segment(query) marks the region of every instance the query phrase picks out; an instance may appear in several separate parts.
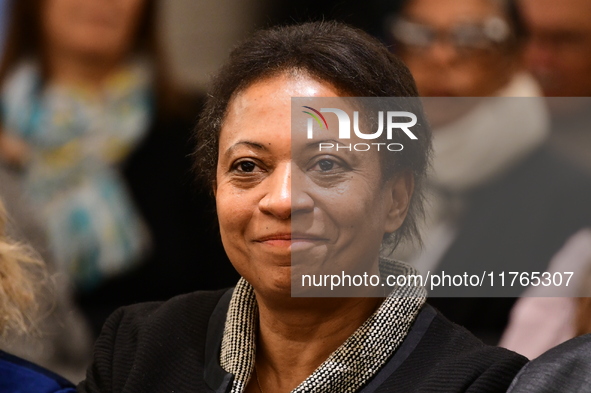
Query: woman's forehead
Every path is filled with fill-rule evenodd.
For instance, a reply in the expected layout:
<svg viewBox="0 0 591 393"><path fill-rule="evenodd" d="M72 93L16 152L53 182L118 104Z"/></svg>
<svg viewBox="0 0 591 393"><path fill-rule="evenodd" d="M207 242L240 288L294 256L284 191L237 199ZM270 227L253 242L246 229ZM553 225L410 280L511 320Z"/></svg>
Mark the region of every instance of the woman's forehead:
<svg viewBox="0 0 591 393"><path fill-rule="evenodd" d="M338 93L334 87L328 83L305 75L282 74L256 82L240 92L231 100L221 129L220 144L222 144L230 138L241 137L246 134L258 133L263 129L271 127L285 127L289 130L291 111L291 98L296 97L337 97Z"/></svg>
<svg viewBox="0 0 591 393"><path fill-rule="evenodd" d="M333 87L331 83L313 77L305 73L300 73L286 72L259 80L242 90L230 101L229 110L234 106L240 107L246 104L250 105L259 106L265 99L282 104L289 103L292 97L339 97L337 89Z"/></svg>

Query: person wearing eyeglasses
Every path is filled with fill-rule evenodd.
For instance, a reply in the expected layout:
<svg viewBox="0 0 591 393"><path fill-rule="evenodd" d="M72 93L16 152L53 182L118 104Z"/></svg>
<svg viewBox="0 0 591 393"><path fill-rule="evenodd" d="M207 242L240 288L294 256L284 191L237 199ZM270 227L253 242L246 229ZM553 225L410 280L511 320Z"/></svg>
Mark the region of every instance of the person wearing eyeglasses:
<svg viewBox="0 0 591 393"><path fill-rule="evenodd" d="M396 49L412 71L422 96L488 96L496 94L499 89L508 84L519 65L521 45L524 37L523 25L512 1L481 0L438 1L434 0L413 0L406 2L401 15L391 19L388 25L389 32L396 44ZM536 95L540 92L532 88L528 95Z"/></svg>
<svg viewBox="0 0 591 393"><path fill-rule="evenodd" d="M528 44L525 58L527 66L540 82L546 96L553 97L591 97L591 2L584 0L520 0L518 2L531 38Z"/></svg>
<svg viewBox="0 0 591 393"><path fill-rule="evenodd" d="M432 98L425 101L427 114L433 126L434 142L434 159L429 181L432 196L426 213L429 221L422 230L426 246L421 250L408 250L398 257L413 261L419 270L449 272L453 267L459 271L496 272L509 271L546 272L550 261L569 238L591 222L587 201L591 199L591 179L580 170L551 153L547 143L550 125L541 90L534 78L524 70L522 59L527 35L515 0L406 0L396 15L389 18L385 26L393 47L410 69L421 95ZM432 298L432 304L453 321L465 326L486 342L494 344L499 342L507 325L518 290L509 295L506 289L495 288L497 297L484 298L463 292L464 298ZM547 325L542 323L537 331L542 332Z"/></svg>

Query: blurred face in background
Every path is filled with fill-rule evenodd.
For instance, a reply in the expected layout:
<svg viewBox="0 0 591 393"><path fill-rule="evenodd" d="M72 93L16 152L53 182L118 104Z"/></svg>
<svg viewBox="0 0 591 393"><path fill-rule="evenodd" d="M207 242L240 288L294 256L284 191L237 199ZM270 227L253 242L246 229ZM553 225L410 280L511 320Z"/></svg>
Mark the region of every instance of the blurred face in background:
<svg viewBox="0 0 591 393"><path fill-rule="evenodd" d="M526 63L531 72L538 78L546 96L591 96L591 0L520 0L519 4L530 34L530 40L526 52Z"/></svg>
<svg viewBox="0 0 591 393"><path fill-rule="evenodd" d="M427 97L432 96L490 96L507 84L513 75L519 61L515 45L511 45L512 33L510 25L499 1L492 0L410 0L399 17L390 24L390 32L397 44L398 53L410 69L416 81L420 94Z"/></svg>
<svg viewBox="0 0 591 393"><path fill-rule="evenodd" d="M145 0L44 0L42 14L42 30L45 47L51 53L75 57L83 57L100 61L105 60L117 60L123 56L131 49L144 6Z"/></svg>

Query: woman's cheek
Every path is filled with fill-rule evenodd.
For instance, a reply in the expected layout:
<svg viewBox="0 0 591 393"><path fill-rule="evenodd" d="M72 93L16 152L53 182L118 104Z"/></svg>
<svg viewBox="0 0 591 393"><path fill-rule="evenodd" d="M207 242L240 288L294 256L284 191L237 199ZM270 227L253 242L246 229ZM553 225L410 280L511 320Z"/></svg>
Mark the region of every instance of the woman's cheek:
<svg viewBox="0 0 591 393"><path fill-rule="evenodd" d="M216 201L219 225L222 238L225 247L233 247L244 243L245 232L249 223L249 218L252 214L252 209L247 202L246 196L230 187L218 188L216 196Z"/></svg>

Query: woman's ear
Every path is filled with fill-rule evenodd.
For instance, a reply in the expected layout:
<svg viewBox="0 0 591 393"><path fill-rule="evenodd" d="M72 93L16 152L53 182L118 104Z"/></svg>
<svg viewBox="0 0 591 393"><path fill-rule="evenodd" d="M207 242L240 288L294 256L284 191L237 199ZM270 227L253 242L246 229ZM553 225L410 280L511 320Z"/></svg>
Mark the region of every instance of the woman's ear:
<svg viewBox="0 0 591 393"><path fill-rule="evenodd" d="M386 185L389 189L390 194L392 199L389 207L386 213L385 230L386 233L392 233L402 226L408 212L412 195L414 190L414 176L411 171L407 171L389 180Z"/></svg>

